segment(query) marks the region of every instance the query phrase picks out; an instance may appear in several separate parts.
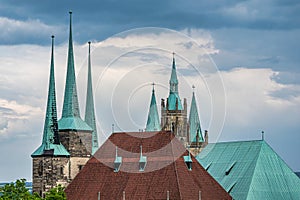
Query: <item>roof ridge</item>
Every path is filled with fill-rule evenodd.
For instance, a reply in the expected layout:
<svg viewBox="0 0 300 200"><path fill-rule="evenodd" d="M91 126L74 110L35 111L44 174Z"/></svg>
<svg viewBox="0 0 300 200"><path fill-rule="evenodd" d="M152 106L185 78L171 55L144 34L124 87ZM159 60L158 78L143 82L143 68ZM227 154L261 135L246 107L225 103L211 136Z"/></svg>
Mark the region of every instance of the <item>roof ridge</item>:
<svg viewBox="0 0 300 200"><path fill-rule="evenodd" d="M249 142L258 142L263 140L260 139L257 139L253 140L242 140L238 141L240 140L232 141L222 141L220 142L208 143L213 145L218 144L222 144L227 143L225 144L230 143L234 143Z"/></svg>
<svg viewBox="0 0 300 200"><path fill-rule="evenodd" d="M290 166L286 164L284 160L279 156L267 142L264 141L266 140L262 140L262 143L260 144L264 145L271 150L273 154L278 160L279 161L285 165L285 167L289 169L292 173L291 174L295 175L298 179L298 177L290 167ZM284 182L287 187L289 185L286 178L285 180L284 178ZM285 174L284 173L283 167L280 167L281 171L281 173ZM290 192L288 193L291 199L293 199L293 195L292 197ZM263 146L262 147L263 149Z"/></svg>
<svg viewBox="0 0 300 200"><path fill-rule="evenodd" d="M173 146L172 140L170 141L171 143L171 149L174 165L176 177L176 182L178 187L178 191L180 199L182 199L181 190L180 191L179 177L177 171L177 167L176 162L177 158L175 161L174 157ZM176 138L175 136L174 138ZM171 140L171 137L170 138Z"/></svg>
<svg viewBox="0 0 300 200"><path fill-rule="evenodd" d="M255 166L253 170L253 174L252 173L251 180L249 186L249 187L246 194L247 194L246 196L247 198L252 184L253 182L254 176L252 175L254 174L257 167L257 162L260 156L261 156L262 146L262 141L260 144L260 149L258 155L255 160ZM261 141L263 140L259 140L257 141Z"/></svg>

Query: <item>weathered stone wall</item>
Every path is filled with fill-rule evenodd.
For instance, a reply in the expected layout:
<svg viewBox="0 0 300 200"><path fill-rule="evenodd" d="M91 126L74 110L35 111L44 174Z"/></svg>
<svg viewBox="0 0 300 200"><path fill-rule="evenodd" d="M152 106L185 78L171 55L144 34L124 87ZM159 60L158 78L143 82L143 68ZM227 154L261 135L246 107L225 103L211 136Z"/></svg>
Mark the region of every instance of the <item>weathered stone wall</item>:
<svg viewBox="0 0 300 200"><path fill-rule="evenodd" d="M60 141L68 151L71 155L71 157L89 157L91 156L92 148L92 134L91 132L71 131L60 131L59 133Z"/></svg>
<svg viewBox="0 0 300 200"><path fill-rule="evenodd" d="M184 110L167 110L165 106L164 105L164 100L162 100L161 119L161 126L163 130L166 130L173 131L177 138L185 145L187 144L188 134L187 110L186 99L184 99Z"/></svg>
<svg viewBox="0 0 300 200"><path fill-rule="evenodd" d="M71 179L70 181L74 179L75 177L84 166L87 162L90 159L86 157L71 157L70 160L70 179Z"/></svg>
<svg viewBox="0 0 300 200"><path fill-rule="evenodd" d="M33 181L32 186L33 192L36 192L43 197L44 197L45 192L49 191L52 188L58 185L59 184L66 186L68 182L69 178L69 158L65 157L54 157L48 156L50 157L34 157L33 160Z"/></svg>

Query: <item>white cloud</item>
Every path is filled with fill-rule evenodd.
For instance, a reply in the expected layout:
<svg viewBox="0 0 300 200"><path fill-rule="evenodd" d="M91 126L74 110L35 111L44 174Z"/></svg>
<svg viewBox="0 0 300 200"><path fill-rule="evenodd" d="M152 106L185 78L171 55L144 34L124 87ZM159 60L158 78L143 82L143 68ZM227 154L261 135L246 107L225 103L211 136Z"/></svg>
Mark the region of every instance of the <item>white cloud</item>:
<svg viewBox="0 0 300 200"><path fill-rule="evenodd" d="M154 33L149 32L129 33L99 42L92 43L92 65L96 110L98 121L98 133L102 134L100 144L111 131L111 124L118 122L121 129L137 130L145 126L153 81L157 84L156 89L157 103L160 109L160 99L168 97L168 88L172 59L171 52L175 51L179 79L180 83L179 90L182 99L186 97L189 108L192 92L191 86L194 84L203 129L209 129L213 134L215 126L222 126L225 102L227 99L227 114L224 132L229 139L236 137L234 130L257 129L262 126L268 126L275 134L278 127L298 126L300 101L299 85L295 85L278 83L274 78L278 73L268 68L259 69L241 68L236 68L229 71L219 71L210 59L210 55L221 53L215 48L213 39L208 32L193 29L181 31L192 37L185 36L181 33L164 32ZM50 46L44 47L34 45L18 45L14 46L0 46L0 91L1 95L0 104L1 119L0 132L6 139L28 137L32 137L32 148L27 151L28 156L38 146L41 140L45 114L50 62ZM83 116L86 91L87 51L87 45L80 45L74 44L78 93L81 109L81 115ZM57 97L58 118L60 118L62 106L66 72L67 43L55 47L55 66ZM291 98L285 98L285 93L276 94L287 90L295 92ZM226 97L224 94L222 78L226 89ZM247 136L240 134L240 139ZM219 125L212 123L216 121ZM7 148L2 151L9 151ZM283 119L282 116L288 116Z"/></svg>
<svg viewBox="0 0 300 200"><path fill-rule="evenodd" d="M62 27L57 27L48 25L36 19L29 19L25 21L18 20L12 19L5 17L0 17L0 30L1 28L0 37L2 42L1 43L5 42L6 43L15 43L19 42L24 43L24 41L27 41L27 43L34 41L36 41L36 39L46 38L50 36L52 34L58 34L62 32Z"/></svg>

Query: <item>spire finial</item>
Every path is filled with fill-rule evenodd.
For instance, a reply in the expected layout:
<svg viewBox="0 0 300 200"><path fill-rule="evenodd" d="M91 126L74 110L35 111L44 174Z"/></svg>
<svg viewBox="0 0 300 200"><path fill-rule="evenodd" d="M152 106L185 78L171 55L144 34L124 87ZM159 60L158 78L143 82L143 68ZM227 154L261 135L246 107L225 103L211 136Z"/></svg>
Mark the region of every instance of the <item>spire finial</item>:
<svg viewBox="0 0 300 200"><path fill-rule="evenodd" d="M264 131L261 132L262 136L262 140L264 141Z"/></svg>
<svg viewBox="0 0 300 200"><path fill-rule="evenodd" d="M194 94L195 87L193 84L192 87L193 92Z"/></svg>
<svg viewBox="0 0 300 200"><path fill-rule="evenodd" d="M90 55L90 51L91 41L88 41L89 49L89 53Z"/></svg>
<svg viewBox="0 0 300 200"><path fill-rule="evenodd" d="M175 52L172 52L173 58L174 60L175 58Z"/></svg>
<svg viewBox="0 0 300 200"><path fill-rule="evenodd" d="M154 82L150 85L152 85L152 90L154 93L155 87L155 83Z"/></svg>

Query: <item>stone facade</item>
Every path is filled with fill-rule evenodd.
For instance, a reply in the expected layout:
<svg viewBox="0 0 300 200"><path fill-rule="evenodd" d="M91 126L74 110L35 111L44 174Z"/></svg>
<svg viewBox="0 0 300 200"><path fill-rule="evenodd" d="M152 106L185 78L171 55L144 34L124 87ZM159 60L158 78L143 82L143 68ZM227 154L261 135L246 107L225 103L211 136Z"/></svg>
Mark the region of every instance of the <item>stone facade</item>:
<svg viewBox="0 0 300 200"><path fill-rule="evenodd" d="M84 166L91 156L92 144L92 136L91 132L71 131L63 131L59 133L60 140L61 142L70 154L70 157L59 157L51 155L45 155L38 157L33 157L33 192L36 192L42 197L52 188L60 184L63 186L67 186L75 177Z"/></svg>
<svg viewBox="0 0 300 200"><path fill-rule="evenodd" d="M89 159L91 157L92 147L92 133L90 132L84 131L86 132L80 131L60 131L59 134L60 140L61 142L70 154L70 160L69 173L68 178L69 176L69 181L71 181L83 167Z"/></svg>
<svg viewBox="0 0 300 200"><path fill-rule="evenodd" d="M189 145L189 150L193 156L196 156L197 155L207 146L208 142L208 132L209 131L205 130L204 137L204 142L199 142L195 144L194 143L190 144Z"/></svg>
<svg viewBox="0 0 300 200"><path fill-rule="evenodd" d="M86 132L80 131L60 131L59 134L60 141L62 144L67 150L70 153L71 157L89 157L91 156L92 148L92 136L91 132L84 131Z"/></svg>
<svg viewBox="0 0 300 200"><path fill-rule="evenodd" d="M194 156L195 156L202 151L201 150L208 144L208 132L209 131L205 130L204 138L204 142L192 143L188 142L190 141L189 136L189 125L187 115L187 103L186 98L184 98L183 109L184 110L168 110L168 99L167 97L167 102L166 104L164 99L161 99L161 126L163 131L170 131L174 132L175 136L183 143L185 147L189 148L189 149ZM178 108L178 105L175 106Z"/></svg>
<svg viewBox="0 0 300 200"><path fill-rule="evenodd" d="M188 133L187 114L187 103L185 98L184 101L184 106L183 110L177 110L179 109L173 110L168 110L168 98L166 105L164 99L162 99L161 102L161 124L162 130L166 131L170 131L174 132L175 136L185 145L187 145L188 139Z"/></svg>
<svg viewBox="0 0 300 200"><path fill-rule="evenodd" d="M37 192L41 197L44 197L45 193L49 191L52 188L60 184L64 186L66 186L69 182L69 175L68 177L69 171L70 159L67 157L62 157L43 156L39 157L34 157L33 160L33 189L32 187L33 192Z"/></svg>

